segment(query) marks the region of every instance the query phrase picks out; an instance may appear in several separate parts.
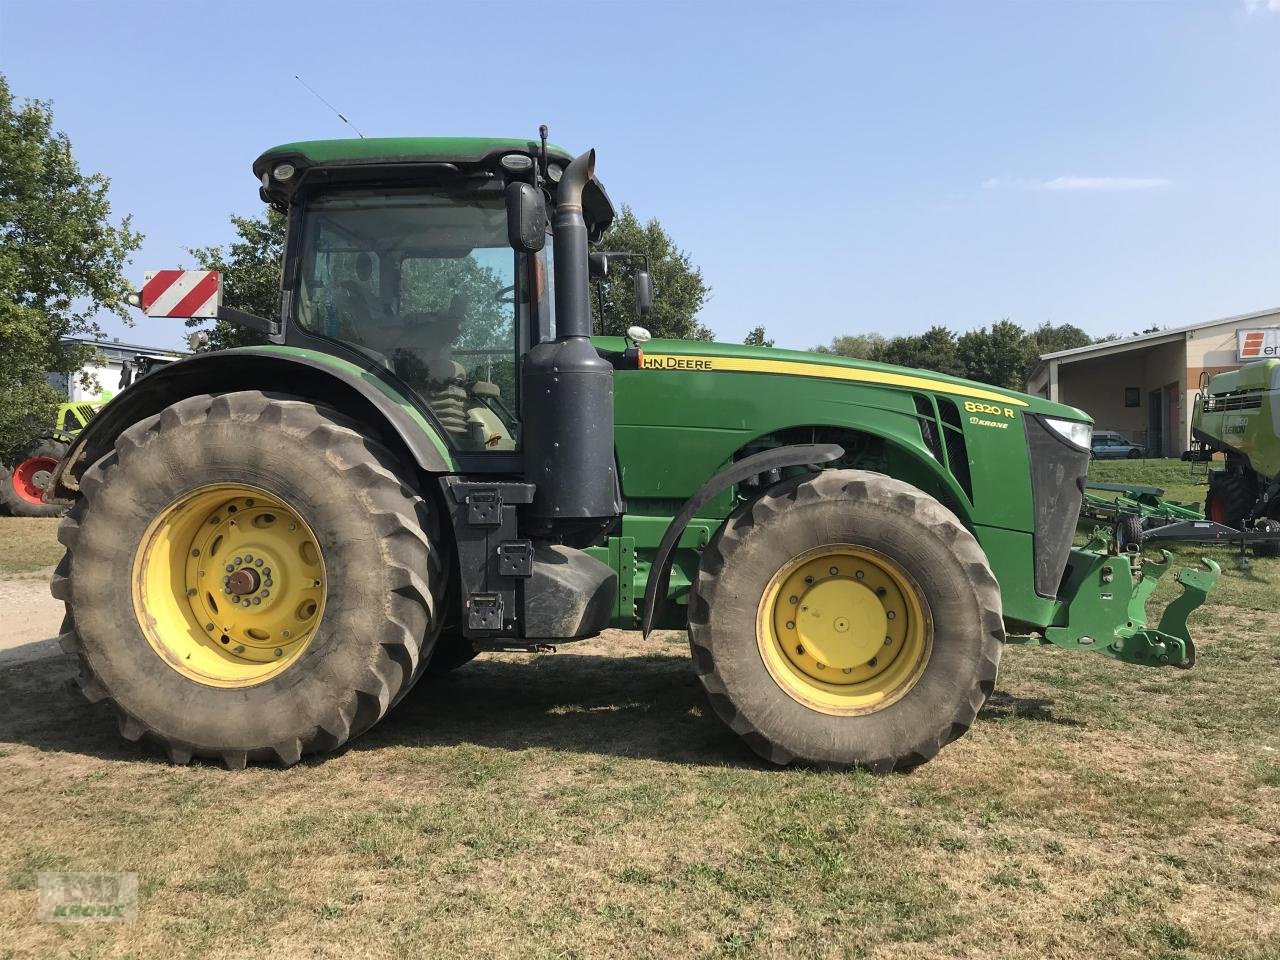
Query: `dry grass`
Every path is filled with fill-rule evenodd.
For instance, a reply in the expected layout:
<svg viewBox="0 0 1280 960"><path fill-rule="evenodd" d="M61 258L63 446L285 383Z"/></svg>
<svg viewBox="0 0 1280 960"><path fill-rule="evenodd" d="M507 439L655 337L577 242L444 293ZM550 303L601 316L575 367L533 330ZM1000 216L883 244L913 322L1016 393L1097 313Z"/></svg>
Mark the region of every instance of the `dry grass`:
<svg viewBox="0 0 1280 960"><path fill-rule="evenodd" d="M999 687L972 733L915 773L885 778L767 769L708 713L679 634L644 642L618 633L545 658L486 658L414 693L388 720L340 756L282 771L175 768L120 741L105 714L66 690L71 664L57 659L0 669L0 957L607 957L1179 958L1280 958L1280 685L1279 614L1247 604L1207 607L1196 619L1201 663L1191 672L1125 667L1091 654L1007 649ZM34 873L43 870L136 870L143 900L138 924L62 926L34 923Z"/></svg>
<svg viewBox="0 0 1280 960"><path fill-rule="evenodd" d="M54 565L63 556L63 546L56 541L56 533L60 518L20 518L0 516L0 576L8 577L42 571Z"/></svg>

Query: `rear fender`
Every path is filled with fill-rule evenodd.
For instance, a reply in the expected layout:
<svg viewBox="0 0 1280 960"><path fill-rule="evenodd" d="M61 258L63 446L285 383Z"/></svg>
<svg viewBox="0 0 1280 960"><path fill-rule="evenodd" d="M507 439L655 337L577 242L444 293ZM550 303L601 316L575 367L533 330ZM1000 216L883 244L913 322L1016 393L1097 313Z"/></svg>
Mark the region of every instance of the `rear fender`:
<svg viewBox="0 0 1280 960"><path fill-rule="evenodd" d="M164 366L139 380L100 410L77 436L49 485L46 497L64 499L76 496L83 471L113 449L117 437L132 425L158 413L177 401L202 394L252 390L276 391L332 405L367 424L403 452L424 471L436 474L457 470L453 457L435 426L372 363L364 367L320 352L264 347L205 353Z"/></svg>

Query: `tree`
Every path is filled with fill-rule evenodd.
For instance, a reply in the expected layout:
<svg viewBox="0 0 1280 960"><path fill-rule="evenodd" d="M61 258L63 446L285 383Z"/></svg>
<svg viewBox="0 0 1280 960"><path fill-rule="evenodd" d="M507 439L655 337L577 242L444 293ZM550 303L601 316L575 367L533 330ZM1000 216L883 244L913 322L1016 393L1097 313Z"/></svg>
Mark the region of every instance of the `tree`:
<svg viewBox="0 0 1280 960"><path fill-rule="evenodd" d="M936 324L921 335L895 337L888 341L877 360L903 366L931 370L949 375L964 376L965 372L957 353L957 341L953 332Z"/></svg>
<svg viewBox="0 0 1280 960"><path fill-rule="evenodd" d="M1001 387L1021 389L1027 369L1034 360L1028 335L1020 326L1006 318L992 325L990 329L985 327L960 335L956 345L956 357L967 378Z"/></svg>
<svg viewBox="0 0 1280 960"><path fill-rule="evenodd" d="M1093 338L1080 328L1071 324L1055 325L1045 322L1028 334L1033 360L1044 354L1087 346L1094 342Z"/></svg>
<svg viewBox="0 0 1280 960"><path fill-rule="evenodd" d="M704 281L700 270L692 261L688 253L678 248L655 217L642 224L630 208L626 204L600 242L593 245L592 250L637 253L647 255L655 290L655 302L652 312L642 320L634 315L633 276L641 261L633 260L610 264L609 275L603 282L604 324L602 328L598 297L593 289L592 306L595 329L616 336L638 321L656 337L708 341L713 339L713 332L698 321L697 316L710 297L711 289Z"/></svg>
<svg viewBox="0 0 1280 960"><path fill-rule="evenodd" d="M55 406L63 398L45 382L46 373L75 374L94 354L90 348L64 345L65 337L102 337L97 315L105 310L132 324L124 302L130 288L123 271L143 238L132 230L129 216L113 225L108 197L109 180L100 174L84 174L75 159L68 136L54 130L50 103L34 99L16 105L5 77L0 74L0 345L0 455L8 457L20 451L40 428L51 425Z"/></svg>
<svg viewBox="0 0 1280 960"><path fill-rule="evenodd" d="M772 339L766 338L766 331L763 325L754 327L743 340L745 345L772 348L776 342Z"/></svg>
<svg viewBox="0 0 1280 960"><path fill-rule="evenodd" d="M879 360L888 341L884 336L878 333L868 333L866 334L847 335L834 337L830 345L813 347L811 352L867 360Z"/></svg>
<svg viewBox="0 0 1280 960"><path fill-rule="evenodd" d="M218 271L222 274L223 302L230 307L270 319L279 317L282 262L286 230L286 216L269 207L264 215L255 217L230 216L238 238L226 246L211 246L187 249L201 269ZM262 334L218 319L209 331L207 349L215 350L268 342ZM198 327L208 322L200 317L186 320L187 327Z"/></svg>

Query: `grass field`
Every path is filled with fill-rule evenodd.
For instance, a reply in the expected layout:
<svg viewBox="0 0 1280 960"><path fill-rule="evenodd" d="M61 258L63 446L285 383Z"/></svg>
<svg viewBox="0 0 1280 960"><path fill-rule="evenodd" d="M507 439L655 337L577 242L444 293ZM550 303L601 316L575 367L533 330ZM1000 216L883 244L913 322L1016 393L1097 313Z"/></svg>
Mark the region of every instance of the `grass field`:
<svg viewBox="0 0 1280 960"><path fill-rule="evenodd" d="M119 740L107 717L65 688L73 668L59 658L0 670L0 957L522 957L1263 958L1280 958L1280 663L1276 560L1237 572L1221 548L1225 582L1192 622L1201 657L1194 671L1144 670L1085 653L1008 648L996 692L971 733L915 773L886 777L767 769L709 714L680 634L661 635L649 643L619 632L542 657L487 657L416 691L382 724L340 756L286 770L227 771L211 766L173 767ZM142 910L137 924L34 924L35 874L42 870L125 870L139 873ZM14 555L8 538L52 538L52 527L0 526L0 558Z"/></svg>

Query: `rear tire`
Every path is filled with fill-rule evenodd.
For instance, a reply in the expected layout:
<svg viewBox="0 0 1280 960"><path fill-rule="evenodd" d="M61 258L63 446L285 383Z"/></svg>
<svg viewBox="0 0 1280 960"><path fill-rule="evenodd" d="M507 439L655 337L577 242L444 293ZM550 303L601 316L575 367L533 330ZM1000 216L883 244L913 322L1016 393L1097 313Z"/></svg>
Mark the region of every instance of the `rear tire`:
<svg viewBox="0 0 1280 960"><path fill-rule="evenodd" d="M417 678L438 634L445 575L436 514L413 486L412 473L389 450L361 433L359 424L326 407L284 396L249 391L188 398L123 432L113 451L88 469L80 482L82 494L58 532L68 551L54 574L52 593L67 603L61 644L80 659L82 690L91 701L105 701L115 709L125 738L158 740L175 763L208 756L237 769L251 761L293 765L305 754L334 750L376 723ZM270 584L269 566L279 567L263 606L249 607L250 595L228 594L221 537L206 539L235 516L245 523L226 537L249 570L249 549L275 556L253 589ZM198 620L219 618L207 636Z"/></svg>
<svg viewBox="0 0 1280 960"><path fill-rule="evenodd" d="M777 764L799 763L838 768L858 765L880 773L909 768L928 760L967 730L994 687L1004 636L999 588L979 544L953 513L915 487L883 475L857 470L833 470L780 482L734 512L703 552L690 603L689 633L695 667L717 714L761 756ZM831 633L820 633L814 621L802 622L810 605L826 607Z"/></svg>
<svg viewBox="0 0 1280 960"><path fill-rule="evenodd" d="M1140 450L1134 449L1129 451L1127 455L1127 459L1133 460L1142 459L1142 454Z"/></svg>
<svg viewBox="0 0 1280 960"><path fill-rule="evenodd" d="M51 438L45 438L40 441L11 467L0 466L0 502L13 517L53 517L62 515L68 508L68 503L46 503L39 499L51 476L53 468L64 458L70 445Z"/></svg>

